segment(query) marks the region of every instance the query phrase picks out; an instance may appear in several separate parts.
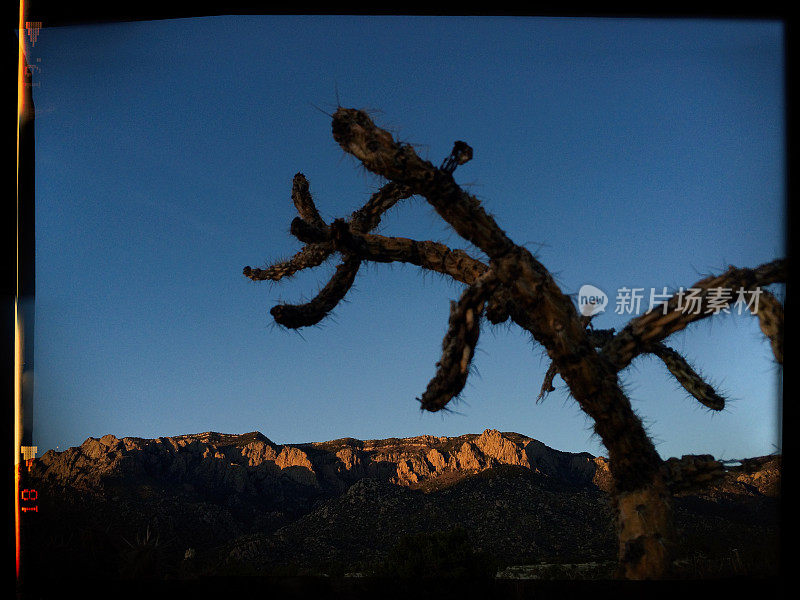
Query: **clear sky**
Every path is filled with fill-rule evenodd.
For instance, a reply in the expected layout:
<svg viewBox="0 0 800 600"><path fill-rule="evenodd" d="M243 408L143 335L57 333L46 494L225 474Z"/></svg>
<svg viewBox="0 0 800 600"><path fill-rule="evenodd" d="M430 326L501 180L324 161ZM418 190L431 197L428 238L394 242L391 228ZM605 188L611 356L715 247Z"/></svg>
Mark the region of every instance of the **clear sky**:
<svg viewBox="0 0 800 600"><path fill-rule="evenodd" d="M296 214L290 198L292 176L303 171L324 219L350 215L382 184L332 141L329 115L337 105L372 110L373 118L438 165L458 139L474 147L474 160L456 170L456 180L477 196L511 237L533 251L568 294L592 283L614 299L619 288L684 288L731 265L753 267L784 256L785 175L783 27L776 21L610 19L249 16L43 28L29 52L35 70L37 268L34 442L42 453L104 435L152 437L201 432L261 432L277 443L474 433L490 428L523 433L560 450L606 453L561 379L543 404L535 403L548 362L542 348L516 326L484 326L469 383L454 413L421 413L416 400L434 373L451 301L460 295L461 285L409 265L364 265L348 298L323 325L296 333L273 326L268 310L279 301L309 300L327 280L338 260L276 284L251 282L242 275L244 265L263 266L301 249L287 228ZM734 312L701 322L667 339L729 399L728 409L712 414L684 392L657 358L639 357L621 378L663 457L705 452L726 459L771 453L780 447L780 372L753 316ZM470 248L418 197L387 213L380 232ZM610 309L595 319L595 326L620 328L631 318Z"/></svg>

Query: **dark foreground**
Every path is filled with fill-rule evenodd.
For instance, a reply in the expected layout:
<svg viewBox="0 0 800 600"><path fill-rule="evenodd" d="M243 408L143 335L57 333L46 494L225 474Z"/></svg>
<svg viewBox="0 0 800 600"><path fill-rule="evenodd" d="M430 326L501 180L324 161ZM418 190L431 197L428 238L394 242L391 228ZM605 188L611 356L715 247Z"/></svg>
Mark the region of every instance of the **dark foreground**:
<svg viewBox="0 0 800 600"><path fill-rule="evenodd" d="M654 600L697 597L744 598L783 598L785 592L782 578L751 579L743 578L710 580L638 582L609 580L593 581L475 580L314 577L214 577L179 581L116 581L44 580L29 584L16 592L19 600L41 600L70 597L74 591L84 597L124 599L166 598L277 598L288 600L309 598L360 599L408 599L519 598L631 598Z"/></svg>

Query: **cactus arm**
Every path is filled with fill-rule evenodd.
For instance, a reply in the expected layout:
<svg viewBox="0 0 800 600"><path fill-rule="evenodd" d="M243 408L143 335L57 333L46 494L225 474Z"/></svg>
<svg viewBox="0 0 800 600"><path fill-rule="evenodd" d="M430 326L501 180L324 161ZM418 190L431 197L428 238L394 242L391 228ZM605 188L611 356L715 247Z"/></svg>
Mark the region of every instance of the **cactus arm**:
<svg viewBox="0 0 800 600"><path fill-rule="evenodd" d="M302 173L297 173L293 178L292 199L300 217L293 220L290 232L307 244L289 260L277 262L265 269L244 266L243 275L254 281L277 280L291 276L303 269L317 267L329 258L336 248L329 240L328 228L317 209L310 193L308 181ZM333 309L351 286L358 268L354 260L345 260L329 282L315 299L305 305L294 305L284 304L273 307L271 313L281 325L294 328L316 323ZM398 201L409 197L412 193L405 187L390 182L371 196L364 206L351 215L352 229L361 232L367 232L375 228L380 222L381 215Z"/></svg>
<svg viewBox="0 0 800 600"><path fill-rule="evenodd" d="M784 308L778 299L767 290L760 290L759 303L756 311L755 305L751 307L751 312L755 311L759 321L760 328L765 336L769 339L774 356L777 363L783 364L783 338L784 316Z"/></svg>
<svg viewBox="0 0 800 600"><path fill-rule="evenodd" d="M498 284L493 272L487 271L478 281L463 292L458 302L452 302L447 332L442 342L442 357L438 363L436 372L419 401L423 410L435 412L444 408L449 401L461 393L467 380L471 363L480 333L480 320L486 300Z"/></svg>
<svg viewBox="0 0 800 600"><path fill-rule="evenodd" d="M662 360L681 386L701 403L713 410L719 411L724 409L725 401L689 364L681 354L660 342L649 345L647 350ZM588 334L592 344L600 349L614 337L614 329L605 329L603 330L590 330ZM537 403L541 402L548 393L554 391L552 383L557 372L555 366L551 363L547 371L539 394L537 398Z"/></svg>
<svg viewBox="0 0 800 600"><path fill-rule="evenodd" d="M298 212L299 217L304 221L310 225L317 228L323 228L326 226L317 209L309 190L309 184L305 176L301 173L297 173L293 179L292 190L291 195L293 203Z"/></svg>
<svg viewBox="0 0 800 600"><path fill-rule="evenodd" d="M691 323L715 314L709 308L710 290L720 289L753 291L760 287L786 281L786 263L783 258L752 269L731 267L723 274L702 279L690 287L701 291L697 295L700 299L699 311L687 311L683 305L685 301L680 294L674 294L666 303L666 310L662 305L630 321L602 350L604 357L616 366L618 371L627 367L634 358L647 349L647 345L662 341L670 335L685 328ZM722 305L726 307L734 303L736 299L732 296L731 301Z"/></svg>
<svg viewBox="0 0 800 600"><path fill-rule="evenodd" d="M695 372L684 358L678 352L660 342L651 345L650 352L662 360L670 372L685 390L701 403L711 409L717 411L723 410L725 406L725 401L700 375Z"/></svg>
<svg viewBox="0 0 800 600"><path fill-rule="evenodd" d="M353 213L350 218L350 224L352 231L360 233L367 233L373 230L380 224L381 216L399 201L413 196L411 189L407 187L390 181L377 192L370 197L363 207Z"/></svg>
<svg viewBox="0 0 800 600"><path fill-rule="evenodd" d="M493 324L499 324L504 322L509 319L514 309L508 289L504 286L500 286L488 299L485 314L488 321Z"/></svg>
<svg viewBox="0 0 800 600"><path fill-rule="evenodd" d="M554 364L551 362L548 368L543 381L540 392L536 400L537 404L541 402L549 392L551 392L555 390L553 383L557 370Z"/></svg>
<svg viewBox="0 0 800 600"><path fill-rule="evenodd" d="M587 331L587 335L594 346L598 348L602 348L607 343L614 337L615 331L614 327L607 329L592 329Z"/></svg>
<svg viewBox="0 0 800 600"><path fill-rule="evenodd" d="M316 324L322 320L344 297L352 285L361 263L360 257L352 256L347 256L337 268L330 280L317 296L308 303L296 305L288 304L278 304L269 311L277 323L291 329L295 329Z"/></svg>
<svg viewBox="0 0 800 600"><path fill-rule="evenodd" d="M334 138L346 152L353 155L370 171L410 188L416 194L424 196L444 219L464 238L482 250L490 257L500 256L515 246L490 215L485 212L477 199L464 192L455 183L450 171L435 168L431 163L420 158L410 146L396 142L388 132L376 126L364 111L340 108L334 113L332 129Z"/></svg>
<svg viewBox="0 0 800 600"><path fill-rule="evenodd" d="M412 264L453 277L455 280L471 285L488 270L487 266L462 250L452 249L441 243L430 241L421 241L399 237L390 237L373 234L359 234L352 231L344 221L338 220L331 225L332 237L338 249L356 254L365 260L377 262L404 262Z"/></svg>
<svg viewBox="0 0 800 600"><path fill-rule="evenodd" d="M331 243L325 244L309 244L305 246L291 258L285 261L278 262L265 269L258 268L244 267L243 275L254 281L263 281L268 280L277 281L285 277L289 277L301 270L318 266L328 259L334 249Z"/></svg>

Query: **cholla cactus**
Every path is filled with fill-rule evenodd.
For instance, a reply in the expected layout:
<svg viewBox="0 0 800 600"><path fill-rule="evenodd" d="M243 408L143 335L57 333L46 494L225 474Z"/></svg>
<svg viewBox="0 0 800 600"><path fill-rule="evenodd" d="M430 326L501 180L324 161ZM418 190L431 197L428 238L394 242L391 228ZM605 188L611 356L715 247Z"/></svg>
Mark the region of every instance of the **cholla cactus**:
<svg viewBox="0 0 800 600"><path fill-rule="evenodd" d="M276 280L320 264L335 252L343 259L333 276L314 299L302 305L279 304L270 311L276 322L292 329L312 325L324 318L348 292L363 261L406 262L449 276L467 286L458 302L452 303L449 323L436 373L419 400L423 410L438 411L462 391L468 375L483 316L493 324L510 320L530 333L546 350L551 361L539 399L552 389L553 379L558 372L583 411L594 420L594 428L608 450L614 485L613 493L618 528L620 575L629 578L664 577L671 563L672 510L671 491L699 479L686 474L701 472L700 480L713 478L719 469L714 461L686 459L682 462L663 463L619 384L618 375L638 354L651 353L659 357L684 388L707 407L721 411L725 402L675 351L662 344L668 336L713 313L710 289L723 287L751 291L786 279L786 261L778 260L753 269L732 267L722 274L696 282L701 311L689 313L681 310L679 296L672 296L664 306L633 319L620 331L587 329L590 319L579 315L570 298L560 290L550 273L527 249L514 243L484 209L479 201L456 185L452 171L472 158L472 149L460 140L439 168L418 156L412 147L395 141L390 133L376 126L366 112L340 107L333 116L332 135L344 151L356 157L365 168L389 181L347 220L338 219L327 225L317 212L304 175L295 175L291 196L299 214L289 229L306 246L290 259L263 269L244 268L244 275L253 280ZM489 256L488 264L440 243L371 234L385 210L411 195L423 196L456 232ZM762 330L771 340L776 360L781 363L783 312L779 302L769 295L758 313ZM716 309L727 305L713 298Z"/></svg>

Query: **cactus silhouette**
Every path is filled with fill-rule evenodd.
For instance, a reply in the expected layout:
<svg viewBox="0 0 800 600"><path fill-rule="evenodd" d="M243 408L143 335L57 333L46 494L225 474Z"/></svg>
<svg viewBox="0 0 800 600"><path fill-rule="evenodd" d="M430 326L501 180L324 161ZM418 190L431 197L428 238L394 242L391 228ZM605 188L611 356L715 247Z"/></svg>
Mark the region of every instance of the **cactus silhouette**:
<svg viewBox="0 0 800 600"><path fill-rule="evenodd" d="M697 310L686 310L684 294L676 293L663 304L631 320L621 331L592 329L591 318L580 315L569 297L560 290L550 273L527 249L514 243L474 197L463 190L452 177L456 167L472 159L472 148L459 140L439 168L419 157L411 146L397 142L363 111L339 107L333 116L332 134L343 150L357 158L365 168L389 181L358 210L327 225L316 209L305 177L299 173L293 178L292 199L299 215L292 221L290 232L306 245L295 256L264 269L244 267L243 274L254 281L277 280L319 265L334 253L341 255L341 264L315 298L301 305L279 304L269 311L277 323L292 329L317 324L346 296L363 261L408 263L447 275L467 286L457 302L452 302L449 321L435 375L419 399L422 410L439 411L464 390L483 318L494 324L509 320L526 330L544 347L551 361L539 399L553 389L553 378L559 373L583 411L592 418L595 430L608 451L618 536L619 576L633 579L666 577L671 564L672 526L672 491L707 481L722 473L722 465L709 456L692 456L662 461L619 384L618 375L638 355L649 352L661 359L674 377L697 400L712 410L723 410L725 400L693 370L681 355L662 342L669 336L734 304L736 297L719 297L715 290L724 289L760 295L760 308L747 305L759 318L761 329L770 340L776 361L782 364L783 308L778 300L760 287L786 281L786 263L782 259L753 268L730 268L724 273L702 279L690 287ZM397 202L414 195L423 196L444 221L488 257L488 263L440 243L373 234L384 212Z"/></svg>

